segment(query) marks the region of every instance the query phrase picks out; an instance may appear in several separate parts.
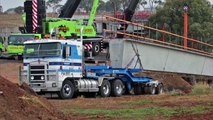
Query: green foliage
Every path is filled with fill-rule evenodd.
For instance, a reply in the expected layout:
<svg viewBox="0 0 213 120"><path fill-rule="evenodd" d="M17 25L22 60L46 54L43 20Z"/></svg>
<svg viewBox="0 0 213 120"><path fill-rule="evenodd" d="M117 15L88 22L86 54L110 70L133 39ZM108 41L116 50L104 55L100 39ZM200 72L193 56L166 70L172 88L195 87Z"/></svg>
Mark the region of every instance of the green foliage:
<svg viewBox="0 0 213 120"><path fill-rule="evenodd" d="M24 7L20 6L19 6L14 9L15 13L19 14L23 14L24 12Z"/></svg>
<svg viewBox="0 0 213 120"><path fill-rule="evenodd" d="M188 11L189 19L189 26L188 37L192 36L195 38L199 38L199 39L203 38L203 41L208 42L213 35L213 23L212 10L211 6L207 0L183 0L185 1L179 0L166 0L165 4L160 8L158 8L156 14L152 16L149 19L151 27L155 27L157 23L159 25L159 29L161 29L164 23L166 24L166 30L178 34L183 35L183 31L184 19L183 15L184 13L184 8L183 10L184 3L187 3L189 7Z"/></svg>
<svg viewBox="0 0 213 120"><path fill-rule="evenodd" d="M52 7L59 4L62 0L47 0L46 4L47 4L48 7Z"/></svg>
<svg viewBox="0 0 213 120"><path fill-rule="evenodd" d="M143 119L153 118L157 118L161 117L168 118L174 116L179 116L187 114L200 114L206 111L211 109L212 111L213 107L211 106L203 106L197 105L199 106L183 107L160 107L146 108L128 109L127 108L123 109L113 109L109 110L99 109L73 109L69 110L67 109L62 111L66 114L72 113L79 114L85 114L89 115L90 118L94 118L96 114L97 115L104 115L105 118L115 118L113 119L120 118Z"/></svg>
<svg viewBox="0 0 213 120"><path fill-rule="evenodd" d="M201 84L197 84L193 86L192 90L192 94L194 95L198 95L209 94L213 92L213 89L208 86L208 85Z"/></svg>

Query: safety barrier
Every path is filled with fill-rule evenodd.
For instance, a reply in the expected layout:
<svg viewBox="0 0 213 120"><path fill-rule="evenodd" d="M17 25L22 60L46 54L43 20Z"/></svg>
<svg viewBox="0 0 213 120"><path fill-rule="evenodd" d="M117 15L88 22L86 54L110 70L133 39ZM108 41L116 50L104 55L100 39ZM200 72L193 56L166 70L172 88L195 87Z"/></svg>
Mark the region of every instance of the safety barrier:
<svg viewBox="0 0 213 120"><path fill-rule="evenodd" d="M105 16L105 17L113 27L109 27L112 29L105 29L104 32L110 34L110 35L105 36L108 37L113 38L113 36L119 35L123 35L124 37L128 37L133 38L138 41L143 40L157 43L165 45L167 45L180 48L189 50L205 54L213 56L213 45L200 41L190 38L186 38L188 43L187 47L184 47L184 45L180 43L182 42L183 43L183 39L184 41L185 37L177 34L172 33L167 31L154 28L140 24L116 18L109 16ZM178 41L179 43L173 43L173 41L168 41L156 39L151 38L150 35L148 38L144 33L144 29L150 30L161 33L162 34L176 37L179 39L177 40L182 40L182 41ZM125 27L127 25L132 26L133 30L135 27L139 32L133 32L129 32L125 29L121 31L119 31L115 28L120 26L121 24ZM197 47L196 48L194 44L196 44ZM191 48L190 46L191 43ZM199 47L200 45L200 49Z"/></svg>

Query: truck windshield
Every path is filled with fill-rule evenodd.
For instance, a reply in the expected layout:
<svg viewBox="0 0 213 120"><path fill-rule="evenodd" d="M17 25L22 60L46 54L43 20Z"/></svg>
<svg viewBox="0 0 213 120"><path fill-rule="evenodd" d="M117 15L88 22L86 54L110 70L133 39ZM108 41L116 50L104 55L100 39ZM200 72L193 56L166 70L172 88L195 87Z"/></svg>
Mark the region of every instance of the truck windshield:
<svg viewBox="0 0 213 120"><path fill-rule="evenodd" d="M60 56L61 54L61 50L62 48L60 43L40 43L36 44L27 44L25 45L24 54L25 57L41 57L56 56Z"/></svg>
<svg viewBox="0 0 213 120"><path fill-rule="evenodd" d="M23 45L24 42L28 40L33 40L34 39L34 35L12 35L8 37L8 45Z"/></svg>

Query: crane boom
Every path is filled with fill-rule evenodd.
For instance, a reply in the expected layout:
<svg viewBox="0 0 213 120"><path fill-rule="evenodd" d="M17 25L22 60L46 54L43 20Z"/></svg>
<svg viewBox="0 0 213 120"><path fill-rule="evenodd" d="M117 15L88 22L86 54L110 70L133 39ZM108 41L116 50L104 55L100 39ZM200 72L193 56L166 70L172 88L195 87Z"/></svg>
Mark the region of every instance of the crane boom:
<svg viewBox="0 0 213 120"><path fill-rule="evenodd" d="M127 21L131 21L132 18L135 12L135 10L139 2L139 0L131 0L130 4L129 4L128 8L125 9L123 18L122 19ZM119 27L118 31L123 31L127 29L128 25L129 24L126 24L122 23L120 29ZM121 34L117 35L118 38L123 38L124 35L119 35Z"/></svg>
<svg viewBox="0 0 213 120"><path fill-rule="evenodd" d="M82 0L67 0L67 1L63 7L61 13L60 12L59 18L72 18L72 17L74 14L81 1Z"/></svg>
<svg viewBox="0 0 213 120"><path fill-rule="evenodd" d="M92 10L90 12L89 20L87 25L89 26L93 26L92 25L94 21L97 9L98 8L99 0L94 0L93 3Z"/></svg>

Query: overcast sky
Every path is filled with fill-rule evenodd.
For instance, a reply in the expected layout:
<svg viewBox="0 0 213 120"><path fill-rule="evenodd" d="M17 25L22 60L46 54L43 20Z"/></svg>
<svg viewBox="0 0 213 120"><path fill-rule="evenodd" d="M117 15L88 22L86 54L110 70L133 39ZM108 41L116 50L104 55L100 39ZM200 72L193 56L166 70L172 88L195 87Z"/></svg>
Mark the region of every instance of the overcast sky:
<svg viewBox="0 0 213 120"><path fill-rule="evenodd" d="M19 6L23 6L25 0L0 0L0 5L4 6L3 7L3 11L5 11L10 8L13 8ZM64 4L66 1L67 0L63 0L62 4ZM211 1L212 5L213 4L213 0L208 0ZM108 0L104 0L106 1Z"/></svg>

